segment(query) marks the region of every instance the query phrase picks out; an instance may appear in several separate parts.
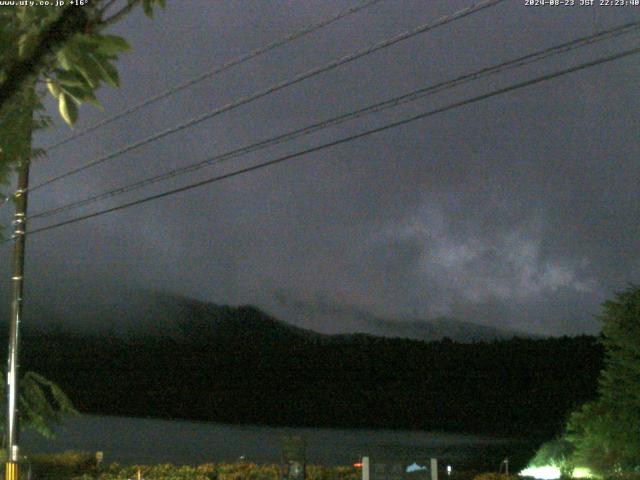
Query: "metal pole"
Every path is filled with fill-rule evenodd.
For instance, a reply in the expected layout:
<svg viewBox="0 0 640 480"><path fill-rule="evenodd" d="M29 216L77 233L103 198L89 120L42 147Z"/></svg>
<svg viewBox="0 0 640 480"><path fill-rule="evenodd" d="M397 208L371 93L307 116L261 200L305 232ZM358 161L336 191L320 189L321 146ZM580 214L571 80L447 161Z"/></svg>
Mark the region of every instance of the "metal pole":
<svg viewBox="0 0 640 480"><path fill-rule="evenodd" d="M363 456L361 461L362 465L362 479L360 480L369 480L370 478L370 460L368 456Z"/></svg>
<svg viewBox="0 0 640 480"><path fill-rule="evenodd" d="M430 461L430 466L431 480L438 480L438 463L436 458L431 458Z"/></svg>
<svg viewBox="0 0 640 480"><path fill-rule="evenodd" d="M14 242L12 280L12 295L7 372L7 399L6 432L7 460L5 474L6 480L18 480L19 440L18 409L18 377L19 327L22 315L24 275L25 241L29 170L30 162L31 110L29 110L28 128L25 133L28 137L27 145L28 147L21 160L18 169L18 182L15 197L14 232L13 236Z"/></svg>

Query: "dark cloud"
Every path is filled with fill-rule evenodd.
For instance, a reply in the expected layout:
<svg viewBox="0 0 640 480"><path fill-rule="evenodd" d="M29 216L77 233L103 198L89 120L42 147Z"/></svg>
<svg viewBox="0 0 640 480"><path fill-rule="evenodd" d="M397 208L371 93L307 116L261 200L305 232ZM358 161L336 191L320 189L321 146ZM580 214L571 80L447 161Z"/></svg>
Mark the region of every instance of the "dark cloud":
<svg viewBox="0 0 640 480"><path fill-rule="evenodd" d="M222 303L273 304L276 291L305 301L320 298L392 318L447 315L481 323L550 334L595 332L598 303L640 276L637 187L640 176L638 130L637 59L633 57L476 104L221 183L31 237L29 244L27 300L64 313L82 303L88 310L94 302L120 304L131 289L161 289ZM32 212L202 159L220 152L426 85L637 18L640 10L632 7L527 7L515 0L413 39L169 137L32 195ZM134 14L116 28L135 48L121 60L122 89L100 92L109 114L348 6L350 2L211 2L175 2L152 22ZM35 183L158 131L462 6L469 2L386 1L315 34L188 90L61 149L32 168ZM637 36L597 45L342 126L214 168L208 168L144 191L151 193L311 146L415 113L632 46ZM68 134L62 126L37 137L44 144ZM83 107L81 128L102 116ZM103 203L102 207L138 197L132 194Z"/></svg>

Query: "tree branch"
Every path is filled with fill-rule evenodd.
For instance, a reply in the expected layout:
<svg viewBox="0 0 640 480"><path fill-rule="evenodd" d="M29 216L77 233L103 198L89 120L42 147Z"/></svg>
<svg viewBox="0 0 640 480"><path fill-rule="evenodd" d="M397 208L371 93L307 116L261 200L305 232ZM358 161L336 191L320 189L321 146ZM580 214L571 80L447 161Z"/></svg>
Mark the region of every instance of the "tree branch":
<svg viewBox="0 0 640 480"><path fill-rule="evenodd" d="M58 19L42 32L35 48L27 58L13 62L6 70L5 80L0 83L0 113L4 110L6 104L15 96L31 77L38 74L46 64L47 58L75 34L84 30L90 24L90 18L86 8L81 8L71 5L66 7Z"/></svg>
<svg viewBox="0 0 640 480"><path fill-rule="evenodd" d="M142 0L127 0L127 4L108 18L104 20L100 20L105 10L114 4L115 0L110 0L102 10L96 10L102 0L96 0L92 6L83 8L73 5L68 5L56 20L41 33L35 48L27 58L18 60L9 65L5 71L5 80L0 83L0 115L4 110L6 105L20 90L32 76L37 75L47 66L47 62L51 55L75 34L85 31L89 28L93 30L101 30L120 20L139 4Z"/></svg>

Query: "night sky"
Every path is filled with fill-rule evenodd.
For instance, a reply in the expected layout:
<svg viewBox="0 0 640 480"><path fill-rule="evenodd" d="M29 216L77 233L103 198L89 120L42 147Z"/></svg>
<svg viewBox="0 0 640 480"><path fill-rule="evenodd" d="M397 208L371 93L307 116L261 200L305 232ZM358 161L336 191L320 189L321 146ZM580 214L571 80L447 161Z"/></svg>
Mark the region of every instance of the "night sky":
<svg viewBox="0 0 640 480"><path fill-rule="evenodd" d="M639 61L633 56L487 100L198 189L28 237L25 323L36 311L78 323L77 311L88 312L81 321L92 328L104 320L92 310L114 305L121 312L132 292L161 290L223 304L254 304L275 312L282 300L356 310L391 319L447 317L535 333L556 335L598 332L599 303L632 282L640 282L640 219ZM525 6L525 0L508 1L305 81L37 191L29 198L32 213L135 181L450 78L640 18L640 7ZM151 21L136 11L111 31L126 37L134 49L119 60L122 87L98 92L106 111L81 107L79 130L164 90L353 5L358 2L326 0L173 1ZM57 149L31 167L33 185L169 127L470 4L471 0L384 0L374 6L150 106ZM514 70L237 159L30 225L35 228L291 153L518 82L637 46L638 32ZM45 146L71 134L48 101L56 126L35 136L36 146ZM8 304L10 248L2 247L2 303ZM329 332L345 329L336 322L303 326Z"/></svg>

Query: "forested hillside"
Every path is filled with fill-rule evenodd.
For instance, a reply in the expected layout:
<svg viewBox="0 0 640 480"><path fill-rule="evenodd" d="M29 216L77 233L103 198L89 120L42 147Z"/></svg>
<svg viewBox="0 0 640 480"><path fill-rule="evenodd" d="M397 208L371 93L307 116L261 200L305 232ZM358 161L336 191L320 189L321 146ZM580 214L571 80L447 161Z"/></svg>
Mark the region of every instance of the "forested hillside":
<svg viewBox="0 0 640 480"><path fill-rule="evenodd" d="M602 351L594 337L507 340L488 343L424 342L359 335L328 336L292 327L250 307L230 308L195 303L181 308L173 332L164 336L159 329L145 335L84 334L26 329L22 338L22 369L38 371L60 384L81 411L94 413L182 418L238 423L285 425L407 428L472 432L553 434L559 432L570 410L595 395L597 377L602 364Z"/></svg>

